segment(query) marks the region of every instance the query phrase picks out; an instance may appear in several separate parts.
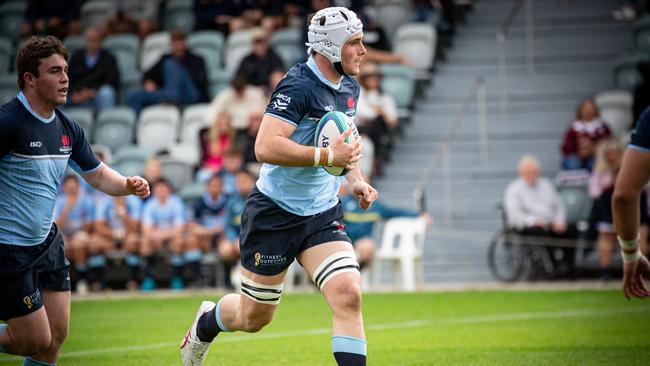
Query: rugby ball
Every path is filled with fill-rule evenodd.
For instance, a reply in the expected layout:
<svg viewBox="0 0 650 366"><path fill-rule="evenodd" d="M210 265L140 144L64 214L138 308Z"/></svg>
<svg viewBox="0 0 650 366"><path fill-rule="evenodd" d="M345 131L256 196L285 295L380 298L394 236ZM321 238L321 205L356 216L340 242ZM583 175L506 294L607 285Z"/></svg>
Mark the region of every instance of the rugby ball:
<svg viewBox="0 0 650 366"><path fill-rule="evenodd" d="M314 145L318 147L327 147L339 136L348 129L352 129L351 133L345 140L346 143L351 143L360 139L359 133L353 120L344 113L337 111L329 111L319 121L316 129ZM330 166L322 166L329 174L336 176L342 176L348 173L348 170L341 167Z"/></svg>

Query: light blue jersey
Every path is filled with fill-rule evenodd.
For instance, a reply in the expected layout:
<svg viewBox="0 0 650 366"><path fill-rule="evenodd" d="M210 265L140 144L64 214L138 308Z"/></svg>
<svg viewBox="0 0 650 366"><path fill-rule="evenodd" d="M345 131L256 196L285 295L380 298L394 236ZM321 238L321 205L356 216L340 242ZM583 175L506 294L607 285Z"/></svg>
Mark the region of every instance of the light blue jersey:
<svg viewBox="0 0 650 366"><path fill-rule="evenodd" d="M293 67L275 89L265 113L297 127L289 138L301 145L314 146L314 137L317 124L325 113L335 110L342 112L354 119L360 87L358 82L349 76L344 76L338 84L334 84L325 79L312 58ZM299 216L308 216L323 212L335 206L338 202L339 180L320 167L285 167L264 163L256 185L260 192L267 196L285 210Z"/></svg>
<svg viewBox="0 0 650 366"><path fill-rule="evenodd" d="M151 226L161 229L170 229L176 226L186 224L186 214L184 205L181 199L175 195L170 195L166 203L162 205L155 197L146 201L143 208L142 215L142 225Z"/></svg>
<svg viewBox="0 0 650 366"><path fill-rule="evenodd" d="M110 229L126 229L124 223L117 213L115 202L115 198L106 196L97 203L95 211L95 221L103 221ZM128 215L131 219L140 220L142 208L142 200L136 196L131 195L125 197L125 204Z"/></svg>
<svg viewBox="0 0 650 366"><path fill-rule="evenodd" d="M67 164L79 173L87 173L99 168L101 164L95 157L81 128L57 109L49 118L43 118L32 110L26 98L21 91L17 97L0 107L0 198L0 244L5 244L27 246L41 244L46 238L52 225L54 208L58 190Z"/></svg>

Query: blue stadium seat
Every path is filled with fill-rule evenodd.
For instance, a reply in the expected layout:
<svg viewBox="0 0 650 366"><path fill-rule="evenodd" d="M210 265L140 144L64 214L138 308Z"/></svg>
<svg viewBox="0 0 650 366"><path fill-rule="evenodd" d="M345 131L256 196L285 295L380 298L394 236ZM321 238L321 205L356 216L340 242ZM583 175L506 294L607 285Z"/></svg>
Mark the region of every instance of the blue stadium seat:
<svg viewBox="0 0 650 366"><path fill-rule="evenodd" d="M96 119L95 134L95 142L108 147L112 152L116 151L122 146L131 144L133 140L133 132L136 119L135 113L131 108L123 106L119 106L100 112Z"/></svg>
<svg viewBox="0 0 650 366"><path fill-rule="evenodd" d="M180 112L178 108L174 106L162 104L158 104L144 108L140 114L138 121L136 135L138 145L156 152L167 149L177 141L178 127L180 124Z"/></svg>
<svg viewBox="0 0 650 366"><path fill-rule="evenodd" d="M193 30L195 21L194 17L192 0L169 0L166 4L164 14L164 29L170 31L175 29L179 29L189 33Z"/></svg>
<svg viewBox="0 0 650 366"><path fill-rule="evenodd" d="M285 69L292 67L295 63L303 60L307 57L306 52L306 46L302 43L303 37L300 30L292 28L286 28L274 32L271 36L270 43L271 47L283 61Z"/></svg>
<svg viewBox="0 0 650 366"><path fill-rule="evenodd" d="M18 40L21 24L22 26L25 11L27 7L27 1L8 1L0 5L0 33L4 36L9 37L14 40Z"/></svg>
<svg viewBox="0 0 650 366"><path fill-rule="evenodd" d="M191 33L188 37L187 43L189 50L203 58L206 66L206 70L209 78L216 76L221 68L224 39L223 35L217 31L206 30Z"/></svg>

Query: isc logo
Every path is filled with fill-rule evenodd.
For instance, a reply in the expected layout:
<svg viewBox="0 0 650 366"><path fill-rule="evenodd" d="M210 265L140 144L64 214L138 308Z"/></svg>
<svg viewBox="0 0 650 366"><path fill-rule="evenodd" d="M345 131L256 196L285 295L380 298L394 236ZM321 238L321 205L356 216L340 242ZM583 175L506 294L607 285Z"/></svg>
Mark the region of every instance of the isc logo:
<svg viewBox="0 0 650 366"><path fill-rule="evenodd" d="M42 142L40 141L34 141L30 142L30 147L34 147L38 148L42 147Z"/></svg>

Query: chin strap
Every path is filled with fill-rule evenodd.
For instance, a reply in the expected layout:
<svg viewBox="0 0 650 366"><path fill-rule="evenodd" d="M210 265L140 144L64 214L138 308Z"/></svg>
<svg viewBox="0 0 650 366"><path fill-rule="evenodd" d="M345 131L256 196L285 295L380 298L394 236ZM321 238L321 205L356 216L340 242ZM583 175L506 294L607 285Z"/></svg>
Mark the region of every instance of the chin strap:
<svg viewBox="0 0 650 366"><path fill-rule="evenodd" d="M336 70L341 76L346 75L346 74L343 70L342 63L340 62L333 63L333 64Z"/></svg>

